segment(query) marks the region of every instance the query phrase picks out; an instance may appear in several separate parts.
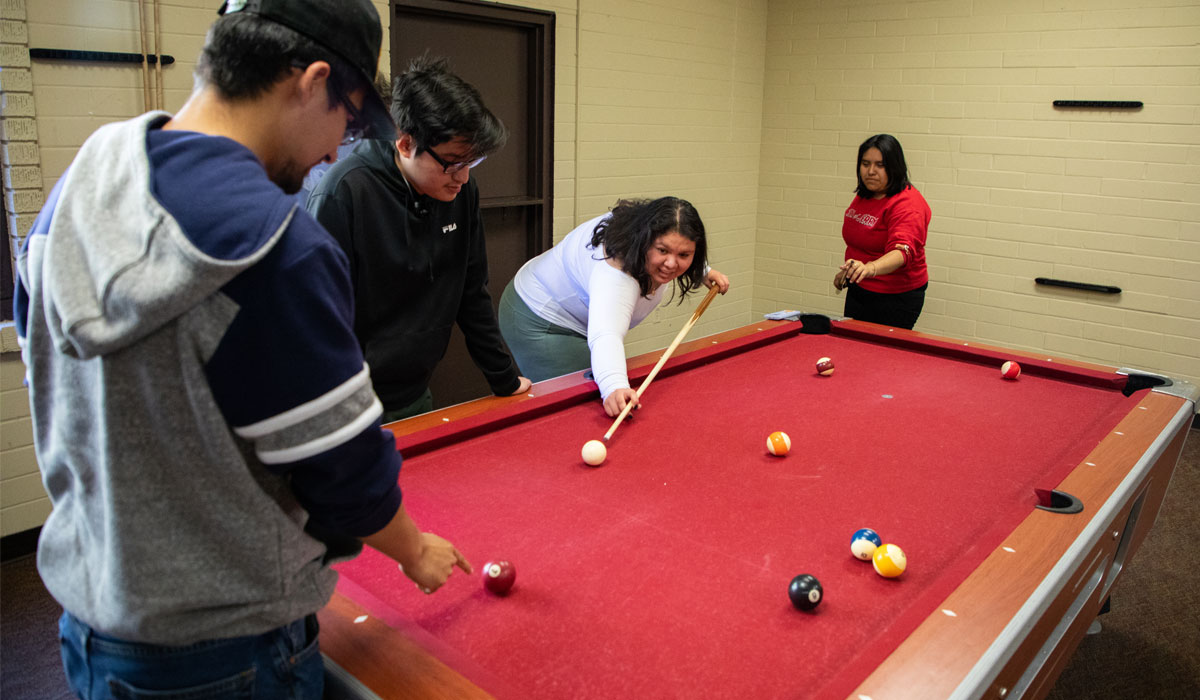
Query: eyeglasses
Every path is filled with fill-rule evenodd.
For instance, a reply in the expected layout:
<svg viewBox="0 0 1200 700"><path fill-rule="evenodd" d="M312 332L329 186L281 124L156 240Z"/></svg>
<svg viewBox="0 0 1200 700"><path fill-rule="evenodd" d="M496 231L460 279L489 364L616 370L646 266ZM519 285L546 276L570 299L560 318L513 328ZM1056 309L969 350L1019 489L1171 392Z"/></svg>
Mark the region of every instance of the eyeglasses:
<svg viewBox="0 0 1200 700"><path fill-rule="evenodd" d="M348 145L354 143L363 138L365 132L365 128L361 112L355 107L348 97L342 94L339 98L350 117L342 140L340 145Z"/></svg>
<svg viewBox="0 0 1200 700"><path fill-rule="evenodd" d="M438 164L442 166L444 174L452 174L460 172L464 169L470 169L476 167L485 160L487 156L481 156L473 160L451 163L444 160L431 149L424 149Z"/></svg>

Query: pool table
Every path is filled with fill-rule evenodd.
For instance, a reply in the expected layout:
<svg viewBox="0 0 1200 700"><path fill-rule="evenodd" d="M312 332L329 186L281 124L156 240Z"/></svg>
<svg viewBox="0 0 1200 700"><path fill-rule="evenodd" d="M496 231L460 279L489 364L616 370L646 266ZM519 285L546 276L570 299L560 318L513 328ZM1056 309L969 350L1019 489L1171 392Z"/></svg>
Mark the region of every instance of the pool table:
<svg viewBox="0 0 1200 700"><path fill-rule="evenodd" d="M320 616L332 698L829 698L1042 697L1049 689L1155 520L1196 409L1197 388L1169 379L847 320L809 317L802 322L763 322L681 345L608 444L608 458L599 468L584 465L579 448L609 429L595 386L583 372L536 384L528 396L484 399L389 425L406 460L400 476L407 509L419 525L452 541L477 568L490 559L507 559L517 567L516 585L506 597L488 593L476 577L457 572L435 595L421 595L390 560L371 550L341 565L338 591ZM907 553L907 571L886 579L850 553L851 533L868 526ZM825 597L812 612L793 609L787 594L789 580L803 572L819 578ZM778 429L791 435L791 451L783 458L768 454L765 438ZM629 361L634 387L659 357L654 353ZM1011 358L1024 369L1015 381L1001 378L1000 365ZM823 355L834 359L834 373L821 377L814 364Z"/></svg>

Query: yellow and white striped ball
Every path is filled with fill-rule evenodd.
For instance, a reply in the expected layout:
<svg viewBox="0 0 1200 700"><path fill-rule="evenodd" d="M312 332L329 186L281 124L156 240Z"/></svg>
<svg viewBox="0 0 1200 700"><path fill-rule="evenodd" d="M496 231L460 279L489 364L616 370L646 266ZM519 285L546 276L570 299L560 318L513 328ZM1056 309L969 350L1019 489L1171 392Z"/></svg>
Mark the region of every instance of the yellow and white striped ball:
<svg viewBox="0 0 1200 700"><path fill-rule="evenodd" d="M893 544L884 543L876 548L872 558L874 568L879 575L888 578L894 578L899 576L906 570L907 562L906 556L902 549Z"/></svg>

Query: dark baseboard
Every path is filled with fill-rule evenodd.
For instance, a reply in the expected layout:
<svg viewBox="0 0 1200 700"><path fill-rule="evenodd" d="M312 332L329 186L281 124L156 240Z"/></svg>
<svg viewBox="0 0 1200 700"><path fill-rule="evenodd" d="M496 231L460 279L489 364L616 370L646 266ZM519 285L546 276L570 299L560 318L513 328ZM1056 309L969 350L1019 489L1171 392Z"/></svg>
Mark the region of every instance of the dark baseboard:
<svg viewBox="0 0 1200 700"><path fill-rule="evenodd" d="M0 539L0 561L6 561L35 553L41 529L40 525L39 527L5 536Z"/></svg>

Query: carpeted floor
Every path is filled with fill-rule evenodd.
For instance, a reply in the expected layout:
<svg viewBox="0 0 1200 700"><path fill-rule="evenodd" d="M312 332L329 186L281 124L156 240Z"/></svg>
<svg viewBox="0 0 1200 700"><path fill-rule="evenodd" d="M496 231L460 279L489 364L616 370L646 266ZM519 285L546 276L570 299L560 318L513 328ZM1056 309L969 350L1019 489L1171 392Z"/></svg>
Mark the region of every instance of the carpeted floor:
<svg viewBox="0 0 1200 700"><path fill-rule="evenodd" d="M0 563L0 698L7 700L56 700L74 697L67 687L60 659L57 635L57 622L62 610L45 590L37 574L33 554Z"/></svg>
<svg viewBox="0 0 1200 700"><path fill-rule="evenodd" d="M1052 700L1191 700L1200 697L1200 540L1200 429L1192 429L1157 524L1114 590L1111 612L1101 617L1103 631L1085 638L1048 698ZM56 629L60 609L46 592L38 578L31 554L0 563L0 696L5 700L56 700L69 697L59 659Z"/></svg>

